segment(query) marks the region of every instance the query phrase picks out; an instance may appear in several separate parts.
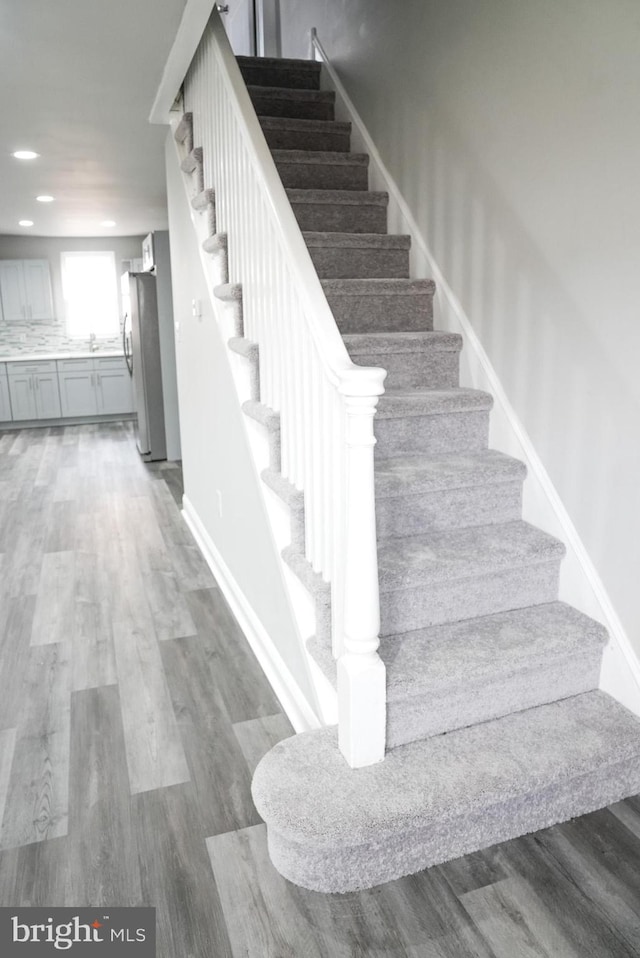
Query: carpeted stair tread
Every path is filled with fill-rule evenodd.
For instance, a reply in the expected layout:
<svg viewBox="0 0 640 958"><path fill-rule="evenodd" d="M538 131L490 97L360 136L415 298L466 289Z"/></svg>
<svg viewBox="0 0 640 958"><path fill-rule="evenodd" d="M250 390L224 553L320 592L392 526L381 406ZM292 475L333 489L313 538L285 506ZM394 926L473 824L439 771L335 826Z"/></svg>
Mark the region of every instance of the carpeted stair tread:
<svg viewBox="0 0 640 958"><path fill-rule="evenodd" d="M299 132L334 132L350 134L351 130L351 123L342 121L309 119L298 117L284 117L259 114L258 121L263 128L294 131Z"/></svg>
<svg viewBox="0 0 640 958"><path fill-rule="evenodd" d="M368 168L369 158L367 154L344 153L339 151L316 151L294 150L271 150L272 155L277 165L281 163L294 163L304 165L319 165L361 167Z"/></svg>
<svg viewBox="0 0 640 958"><path fill-rule="evenodd" d="M348 152L350 148L351 124L332 120L314 120L290 117L274 117L258 114L259 121L270 149L299 150L306 150L326 152Z"/></svg>
<svg viewBox="0 0 640 958"><path fill-rule="evenodd" d="M269 97L278 100L296 101L302 104L311 104L319 102L326 103L333 103L335 99L335 94L331 91L297 89L284 87L248 84L247 89L250 95Z"/></svg>
<svg viewBox="0 0 640 958"><path fill-rule="evenodd" d="M390 390L401 388L456 388L459 382L459 356L462 345L462 337L457 334L437 331L408 331L384 332L345 334L343 338L351 359L360 366L383 366L387 371L385 386Z"/></svg>
<svg viewBox="0 0 640 958"><path fill-rule="evenodd" d="M598 687L602 651L608 635L603 626L562 602L544 604L383 637L378 651L386 667L387 683L387 748L394 748L407 743L592 690ZM307 643L309 651L332 683L336 685L336 664L327 641L319 641L314 638Z"/></svg>
<svg viewBox="0 0 640 958"><path fill-rule="evenodd" d="M384 278L332 278L321 281L324 290L327 295L336 295L358 297L362 296L389 297L423 295L432 296L436 290L434 280L424 279Z"/></svg>
<svg viewBox="0 0 640 958"><path fill-rule="evenodd" d="M315 61L305 60L237 56L237 61L245 83L264 86L273 86L292 87L306 89L319 89L321 63Z"/></svg>
<svg viewBox="0 0 640 958"><path fill-rule="evenodd" d="M257 115L276 117L297 117L303 119L334 120L335 105L335 95L332 91L293 89L272 86L248 85L247 89Z"/></svg>
<svg viewBox="0 0 640 958"><path fill-rule="evenodd" d="M347 206L353 206L372 205L381 207L386 210L388 203L388 193L364 190L341 190L286 189L289 200L293 204L299 204L303 203L325 205L339 204Z"/></svg>
<svg viewBox="0 0 640 958"><path fill-rule="evenodd" d="M596 667L595 677L596 685L601 652L607 640L607 633L603 626L566 604L559 601L385 637L381 640L380 653L388 671L387 693L390 703L417 694L441 694L447 690L462 691L471 696L471 689L491 682L497 675L514 674L524 668L544 667L551 662L565 659L572 655L594 655Z"/></svg>
<svg viewBox="0 0 640 958"><path fill-rule="evenodd" d="M462 337L458 334L439 331L400 331L396 332L383 332L348 334L343 335L343 339L350 354L369 353L375 352L382 356L386 354L404 353L411 354L420 349L458 353L462 347Z"/></svg>
<svg viewBox="0 0 640 958"><path fill-rule="evenodd" d="M324 247L348 249L397 250L408 250L411 245L411 238L405 235L372 233L368 234L361 233L355 234L344 232L328 232L304 231L303 236L308 247Z"/></svg>
<svg viewBox="0 0 640 958"><path fill-rule="evenodd" d="M392 331L429 330L433 328L433 299L436 285L430 280L412 280L408 278L375 277L339 278L321 278L322 285L341 333L361 333L377 331L387 332Z"/></svg>
<svg viewBox="0 0 640 958"><path fill-rule="evenodd" d="M388 194L365 190L303 189L287 189L288 197L301 230L308 232L320 231L324 232L347 231L362 234L371 233L386 234Z"/></svg>
<svg viewBox="0 0 640 958"><path fill-rule="evenodd" d="M431 458L423 456L400 457L375 461L375 488L376 500L474 486L525 479L527 471L523 463L496 450L486 449L474 454L462 454Z"/></svg>
<svg viewBox="0 0 640 958"><path fill-rule="evenodd" d="M409 537L381 539L378 545L378 560L380 588L382 592L423 587L426 591L430 584L487 575L491 573L527 567L533 564L559 561L565 554L564 544L541 530L521 520L505 523L450 530L435 530L425 534Z"/></svg>
<svg viewBox="0 0 640 958"><path fill-rule="evenodd" d="M640 722L621 705L597 690L393 749L381 763L356 770L350 769L339 751L335 727L308 732L280 742L260 762L253 778L252 792L256 808L268 825L271 860L285 877L305 887L327 892L343 892L371 886L603 807L640 790Z"/></svg>
<svg viewBox="0 0 640 958"><path fill-rule="evenodd" d="M431 416L431 415L483 410L491 410L494 398L488 393L470 388L454 388L450 389L427 389L387 390L378 400L377 419Z"/></svg>

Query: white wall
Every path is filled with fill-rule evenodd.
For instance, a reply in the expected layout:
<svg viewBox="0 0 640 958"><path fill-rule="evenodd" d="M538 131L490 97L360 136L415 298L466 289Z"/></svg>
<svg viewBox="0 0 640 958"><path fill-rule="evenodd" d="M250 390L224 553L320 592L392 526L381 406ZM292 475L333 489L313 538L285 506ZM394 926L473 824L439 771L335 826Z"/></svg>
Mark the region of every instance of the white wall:
<svg viewBox="0 0 640 958"><path fill-rule="evenodd" d="M255 468L245 431L245 418L240 407L228 360L228 352L215 319L176 156L169 134L166 155L174 319L176 326L176 351L181 440L185 495L234 580L235 585L279 653L312 710L316 708L316 698L282 578L279 557L264 508L264 488ZM203 314L196 318L192 315L192 300L198 301Z"/></svg>
<svg viewBox="0 0 640 958"><path fill-rule="evenodd" d="M445 276L461 302L582 539L637 653L640 649L640 605L635 597L640 566L640 381L637 371L640 343L638 280L640 255L640 191L637 184L640 129L637 120L637 92L640 87L640 9L634 0L539 0L535 3L515 3L511 0L406 0L401 4L373 0L280 0L283 56L309 56L308 30L313 24L411 208Z"/></svg>
<svg viewBox="0 0 640 958"><path fill-rule="evenodd" d="M0 348L3 355L52 350L56 351L61 348L86 349L89 341L68 340L66 336L64 302L62 287L60 254L64 251L114 251L117 275L119 279L122 261L141 257L142 236L82 238L68 237L49 237L1 234L0 239L0 259L45 259L49 261L54 307L55 321L51 323L41 322L13 322L6 324L0 321ZM120 348L122 343L118 336L104 344ZM118 297L121 289L118 282ZM23 334L25 339L18 339Z"/></svg>

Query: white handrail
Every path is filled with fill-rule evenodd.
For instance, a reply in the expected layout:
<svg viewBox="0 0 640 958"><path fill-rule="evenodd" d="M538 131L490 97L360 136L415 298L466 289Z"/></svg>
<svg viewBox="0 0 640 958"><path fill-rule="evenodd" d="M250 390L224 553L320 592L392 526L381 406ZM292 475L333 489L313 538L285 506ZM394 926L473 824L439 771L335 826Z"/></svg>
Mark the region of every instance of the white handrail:
<svg viewBox="0 0 640 958"><path fill-rule="evenodd" d="M305 555L315 572L332 584L332 647L338 664L339 741L344 755L354 768L383 759L385 738L385 669L377 653L380 623L373 467L373 417L386 373L383 369L356 366L349 358L261 128L218 13L214 10L184 82L184 108L193 115L194 143L203 149L204 184L215 190L217 231L227 235L228 281L242 284L244 335L259 345L261 402L280 413L282 474L305 495Z"/></svg>

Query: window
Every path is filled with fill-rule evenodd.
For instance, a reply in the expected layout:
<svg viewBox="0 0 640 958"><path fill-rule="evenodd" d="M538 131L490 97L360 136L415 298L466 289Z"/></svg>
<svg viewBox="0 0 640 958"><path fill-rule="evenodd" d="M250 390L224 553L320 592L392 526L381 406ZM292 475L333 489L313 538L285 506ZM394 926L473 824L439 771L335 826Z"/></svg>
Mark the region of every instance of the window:
<svg viewBox="0 0 640 958"><path fill-rule="evenodd" d="M115 255L111 250L98 252L61 252L62 283L64 296L67 333L69 337L87 339L93 334L98 338L118 337L120 329Z"/></svg>

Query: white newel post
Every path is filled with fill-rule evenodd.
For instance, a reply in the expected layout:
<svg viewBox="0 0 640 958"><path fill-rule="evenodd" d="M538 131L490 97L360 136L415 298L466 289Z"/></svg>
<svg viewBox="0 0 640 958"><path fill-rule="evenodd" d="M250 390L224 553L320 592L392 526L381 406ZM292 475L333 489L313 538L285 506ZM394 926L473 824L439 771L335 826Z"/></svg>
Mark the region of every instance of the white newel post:
<svg viewBox="0 0 640 958"><path fill-rule="evenodd" d="M384 758L386 723L386 682L385 667L377 652L379 645L380 613L375 512L373 420L379 395L383 392L384 371L362 368L347 374L341 383L340 392L345 396L346 428L346 517L344 552L344 654L338 659L339 747L351 767L356 768L376 763Z"/></svg>

